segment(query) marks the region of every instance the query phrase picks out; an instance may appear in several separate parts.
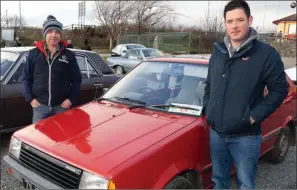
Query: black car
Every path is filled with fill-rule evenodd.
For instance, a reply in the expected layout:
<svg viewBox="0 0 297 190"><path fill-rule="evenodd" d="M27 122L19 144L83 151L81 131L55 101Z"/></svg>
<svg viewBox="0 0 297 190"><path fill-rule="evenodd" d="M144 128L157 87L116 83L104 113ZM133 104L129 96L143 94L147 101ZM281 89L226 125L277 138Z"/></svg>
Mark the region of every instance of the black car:
<svg viewBox="0 0 297 190"><path fill-rule="evenodd" d="M12 47L10 48L1 48L0 81L1 88L0 93L0 133L12 131L24 126L31 124L33 112L31 106L27 103L25 101L23 94L23 86L22 77L24 65L30 49L35 47ZM110 88L120 77L114 73L114 72L106 63L99 54L94 52L74 49L70 49L75 53L82 76L82 82L80 96L78 102L78 106L94 100L95 96L98 97L102 95L106 89Z"/></svg>

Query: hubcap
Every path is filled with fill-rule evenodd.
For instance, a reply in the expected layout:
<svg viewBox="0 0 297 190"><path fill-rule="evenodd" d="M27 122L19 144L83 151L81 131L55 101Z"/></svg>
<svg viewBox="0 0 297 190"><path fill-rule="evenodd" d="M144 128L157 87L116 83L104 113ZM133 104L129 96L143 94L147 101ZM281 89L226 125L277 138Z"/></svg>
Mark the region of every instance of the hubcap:
<svg viewBox="0 0 297 190"><path fill-rule="evenodd" d="M285 134L281 137L280 142L280 156L284 156L288 147L289 142L288 138L286 134Z"/></svg>
<svg viewBox="0 0 297 190"><path fill-rule="evenodd" d="M116 67L116 73L118 74L122 74L122 69L120 67Z"/></svg>

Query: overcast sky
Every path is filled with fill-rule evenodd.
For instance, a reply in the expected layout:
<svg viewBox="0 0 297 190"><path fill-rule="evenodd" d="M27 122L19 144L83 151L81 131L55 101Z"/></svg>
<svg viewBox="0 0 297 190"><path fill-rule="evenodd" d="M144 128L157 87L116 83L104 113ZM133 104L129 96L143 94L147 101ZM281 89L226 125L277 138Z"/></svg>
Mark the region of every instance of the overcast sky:
<svg viewBox="0 0 297 190"><path fill-rule="evenodd" d="M78 23L78 5L79 1L21 1L21 13L28 25L33 26L41 26L44 21L49 14L54 15L65 26ZM178 16L176 24L183 24L188 26L193 25L198 26L202 19L206 17L209 3L210 7L210 16L218 16L222 14L224 7L228 1L172 1L173 6L177 12L184 16ZM254 19L253 27L257 26L260 31L264 25L264 29L274 29L275 25L271 21L288 16L295 13L296 9L292 9L290 5L292 1L247 1L250 5L252 15ZM19 1L1 1L1 14L2 16L6 14L6 9L8 15L19 15ZM88 24L96 25L99 23L95 20L91 19L91 15L94 7L94 1L86 1L86 11L87 15L85 23Z"/></svg>

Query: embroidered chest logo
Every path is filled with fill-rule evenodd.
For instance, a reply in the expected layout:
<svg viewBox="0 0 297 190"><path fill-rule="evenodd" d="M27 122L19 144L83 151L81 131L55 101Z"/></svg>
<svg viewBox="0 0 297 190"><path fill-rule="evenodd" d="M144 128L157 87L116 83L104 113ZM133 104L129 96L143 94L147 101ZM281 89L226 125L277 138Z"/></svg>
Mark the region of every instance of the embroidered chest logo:
<svg viewBox="0 0 297 190"><path fill-rule="evenodd" d="M61 60L61 58L58 60L61 62L68 63L66 64L70 63L67 61L67 56L63 55Z"/></svg>
<svg viewBox="0 0 297 190"><path fill-rule="evenodd" d="M246 58L242 58L242 60L246 61L250 58L248 57L244 57Z"/></svg>

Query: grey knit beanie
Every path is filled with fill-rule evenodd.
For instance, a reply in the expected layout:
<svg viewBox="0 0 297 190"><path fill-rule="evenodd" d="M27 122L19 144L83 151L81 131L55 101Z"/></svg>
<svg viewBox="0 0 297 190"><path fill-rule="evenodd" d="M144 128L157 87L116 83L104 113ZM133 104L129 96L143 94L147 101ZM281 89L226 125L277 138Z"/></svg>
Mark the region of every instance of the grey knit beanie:
<svg viewBox="0 0 297 190"><path fill-rule="evenodd" d="M50 14L47 18L47 19L43 24L43 28L42 33L44 38L46 38L46 35L49 30L52 29L56 30L62 33L62 29L63 27L62 23L58 22L60 21L57 21L55 17L51 15Z"/></svg>

